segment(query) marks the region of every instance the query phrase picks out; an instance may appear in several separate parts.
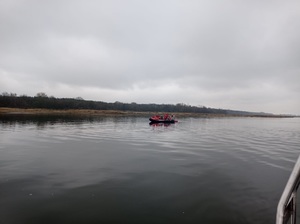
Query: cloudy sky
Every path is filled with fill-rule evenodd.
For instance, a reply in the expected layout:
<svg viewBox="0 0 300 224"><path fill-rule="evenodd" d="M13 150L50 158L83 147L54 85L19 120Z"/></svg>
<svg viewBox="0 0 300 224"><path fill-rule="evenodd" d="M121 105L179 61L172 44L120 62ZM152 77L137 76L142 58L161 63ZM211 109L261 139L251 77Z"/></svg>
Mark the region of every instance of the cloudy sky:
<svg viewBox="0 0 300 224"><path fill-rule="evenodd" d="M53 0L49 1L29 0L0 0L0 92L9 92L33 96L40 92L45 92L48 96L80 98L110 102L119 101L129 103L183 103L197 106L202 105L209 107L261 112L300 114L300 0L205 0L83 0Z"/></svg>

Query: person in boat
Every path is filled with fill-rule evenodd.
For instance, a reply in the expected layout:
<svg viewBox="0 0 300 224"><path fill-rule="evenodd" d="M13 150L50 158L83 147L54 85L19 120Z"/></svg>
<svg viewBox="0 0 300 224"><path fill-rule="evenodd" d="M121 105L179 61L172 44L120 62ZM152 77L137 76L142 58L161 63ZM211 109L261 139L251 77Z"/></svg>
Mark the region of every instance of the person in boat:
<svg viewBox="0 0 300 224"><path fill-rule="evenodd" d="M164 120L170 120L170 118L169 114L165 114L164 116Z"/></svg>
<svg viewBox="0 0 300 224"><path fill-rule="evenodd" d="M175 120L175 116L172 114L173 115L168 115L167 118L168 121L172 121Z"/></svg>

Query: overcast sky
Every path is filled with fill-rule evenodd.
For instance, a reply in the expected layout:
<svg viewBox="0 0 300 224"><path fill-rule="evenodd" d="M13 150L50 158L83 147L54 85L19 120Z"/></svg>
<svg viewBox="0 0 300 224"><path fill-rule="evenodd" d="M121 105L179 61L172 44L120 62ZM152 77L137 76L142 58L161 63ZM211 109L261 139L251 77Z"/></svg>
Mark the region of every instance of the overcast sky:
<svg viewBox="0 0 300 224"><path fill-rule="evenodd" d="M119 101L127 103L165 103L169 104L183 103L197 106L202 105L209 107L261 112L300 114L300 0L206 0L100 0L96 1L56 0L43 1L37 0L0 0L0 92L9 92L33 96L40 92L45 92L48 96L73 98L80 97L84 99L111 102Z"/></svg>

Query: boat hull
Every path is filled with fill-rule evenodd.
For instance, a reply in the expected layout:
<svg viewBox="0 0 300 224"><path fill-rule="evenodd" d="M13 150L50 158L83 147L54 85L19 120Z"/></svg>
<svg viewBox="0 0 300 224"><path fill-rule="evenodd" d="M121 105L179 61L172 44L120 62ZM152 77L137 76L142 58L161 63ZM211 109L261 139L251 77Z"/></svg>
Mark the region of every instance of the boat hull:
<svg viewBox="0 0 300 224"><path fill-rule="evenodd" d="M160 120L150 118L149 121L150 119L151 123L174 123L178 121L175 120L164 120L158 119Z"/></svg>

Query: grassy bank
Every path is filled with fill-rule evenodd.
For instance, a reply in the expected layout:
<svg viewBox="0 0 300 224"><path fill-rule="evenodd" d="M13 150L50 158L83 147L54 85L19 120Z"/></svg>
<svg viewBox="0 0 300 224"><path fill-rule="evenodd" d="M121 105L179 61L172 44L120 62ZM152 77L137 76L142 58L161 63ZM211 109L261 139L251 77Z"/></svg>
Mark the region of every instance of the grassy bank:
<svg viewBox="0 0 300 224"><path fill-rule="evenodd" d="M3 114L14 114L27 115L25 114L32 115L93 115L110 116L121 115L119 116L126 115L135 115L144 114L148 114L150 113L134 112L121 111L113 110L96 110L80 109L60 110L40 109L39 108L33 109L13 108L0 108L0 115Z"/></svg>
<svg viewBox="0 0 300 224"><path fill-rule="evenodd" d="M32 109L14 108L0 107L0 115L43 115L48 116L58 115L87 116L151 116L155 114L163 114L166 112L155 112L157 113L149 112L126 111L116 110L97 110L79 109L61 110L39 109L40 108ZM250 116L240 115L217 114L209 113L211 114L199 113L186 113L176 112L175 114L177 118L184 117L204 117L208 118L213 117L248 117ZM278 118L291 117L293 116L275 115L251 115L250 117L274 117Z"/></svg>
<svg viewBox="0 0 300 224"><path fill-rule="evenodd" d="M142 112L132 111L110 110L93 110L81 109L59 110L40 109L38 108L34 109L12 108L0 107L0 115L55 115L70 115L75 116L73 115L84 116L149 116L149 117L155 114L163 114L167 112ZM211 114L189 113L183 113L177 112L179 113L172 113L174 114L178 117L222 117L227 116L229 115L221 114Z"/></svg>

